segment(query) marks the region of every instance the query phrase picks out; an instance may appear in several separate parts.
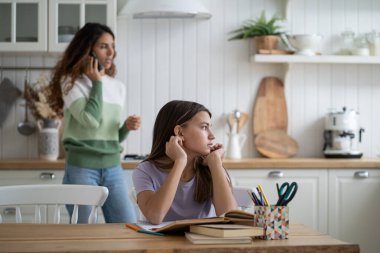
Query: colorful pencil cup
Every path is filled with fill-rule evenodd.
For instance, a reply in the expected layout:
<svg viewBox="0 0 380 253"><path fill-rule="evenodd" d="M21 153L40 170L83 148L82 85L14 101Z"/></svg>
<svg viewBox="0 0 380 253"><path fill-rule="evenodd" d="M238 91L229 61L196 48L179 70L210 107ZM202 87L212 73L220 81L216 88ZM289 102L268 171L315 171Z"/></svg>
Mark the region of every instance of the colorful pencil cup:
<svg viewBox="0 0 380 253"><path fill-rule="evenodd" d="M256 226L263 227L264 229L264 235L257 237L265 240L288 239L289 223L289 210L288 206L276 206L272 205L270 206L255 206L254 208L255 220Z"/></svg>

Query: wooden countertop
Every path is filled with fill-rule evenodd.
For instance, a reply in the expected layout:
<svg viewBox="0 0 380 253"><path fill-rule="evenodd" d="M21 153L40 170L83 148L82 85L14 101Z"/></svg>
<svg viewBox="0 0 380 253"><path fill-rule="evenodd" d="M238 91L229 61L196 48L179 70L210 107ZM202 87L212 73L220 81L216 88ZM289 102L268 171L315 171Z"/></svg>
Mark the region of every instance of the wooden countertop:
<svg viewBox="0 0 380 253"><path fill-rule="evenodd" d="M232 160L225 160L224 163L225 168L230 169L242 169L277 168L281 169L314 168L324 168L322 169L331 168L362 168L373 169L380 168L380 158L346 159L336 159L314 158L302 158L280 159L256 158L248 158L250 159ZM0 170L37 170L41 169L58 170L64 170L64 160L51 161L39 160L0 160ZM124 169L134 169L140 161L134 160L124 161L123 160L122 165Z"/></svg>
<svg viewBox="0 0 380 253"><path fill-rule="evenodd" d="M108 252L112 253L121 252L136 252L147 253L151 252L170 253L227 253L231 252L250 253L257 252L276 253L280 252L297 253L316 252L335 253L342 252L359 253L359 245L354 243L349 243L340 241L332 237L307 228L302 225L290 225L289 239L283 240L261 240L255 239L251 244L220 244L196 245L191 243L182 235L155 236L138 233L125 227L124 224L63 225L49 224L0 224L0 252Z"/></svg>

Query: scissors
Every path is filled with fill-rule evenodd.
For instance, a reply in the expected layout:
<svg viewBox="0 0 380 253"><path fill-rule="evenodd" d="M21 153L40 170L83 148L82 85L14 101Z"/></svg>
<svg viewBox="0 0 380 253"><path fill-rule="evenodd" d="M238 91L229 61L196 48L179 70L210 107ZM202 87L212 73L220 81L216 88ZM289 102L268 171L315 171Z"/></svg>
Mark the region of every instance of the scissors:
<svg viewBox="0 0 380 253"><path fill-rule="evenodd" d="M278 202L275 204L278 206L286 206L294 197L298 189L298 185L296 182L292 182L290 185L287 181L280 186L279 188L278 182L276 185L279 198Z"/></svg>

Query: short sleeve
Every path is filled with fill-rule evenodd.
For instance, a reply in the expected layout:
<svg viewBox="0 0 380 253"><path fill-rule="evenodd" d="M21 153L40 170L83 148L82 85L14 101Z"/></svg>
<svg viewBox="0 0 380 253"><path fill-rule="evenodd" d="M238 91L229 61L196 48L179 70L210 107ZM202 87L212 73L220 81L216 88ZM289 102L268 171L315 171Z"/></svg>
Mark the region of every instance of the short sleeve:
<svg viewBox="0 0 380 253"><path fill-rule="evenodd" d="M149 164L150 163L145 162L145 163L138 164L140 165L133 171L132 178L133 184L135 188L136 194L140 193L140 192L148 190L151 191L155 191L152 178L147 171Z"/></svg>

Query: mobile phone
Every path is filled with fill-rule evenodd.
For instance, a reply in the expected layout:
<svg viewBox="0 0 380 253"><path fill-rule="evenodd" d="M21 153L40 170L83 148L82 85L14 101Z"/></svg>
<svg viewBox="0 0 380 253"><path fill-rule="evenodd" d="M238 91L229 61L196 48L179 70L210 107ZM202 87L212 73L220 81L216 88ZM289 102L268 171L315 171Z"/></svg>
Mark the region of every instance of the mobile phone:
<svg viewBox="0 0 380 253"><path fill-rule="evenodd" d="M96 53L93 51L91 51L90 53L90 57L91 56L95 59L97 59ZM98 59L98 71L100 71L104 68L103 65L100 64Z"/></svg>

